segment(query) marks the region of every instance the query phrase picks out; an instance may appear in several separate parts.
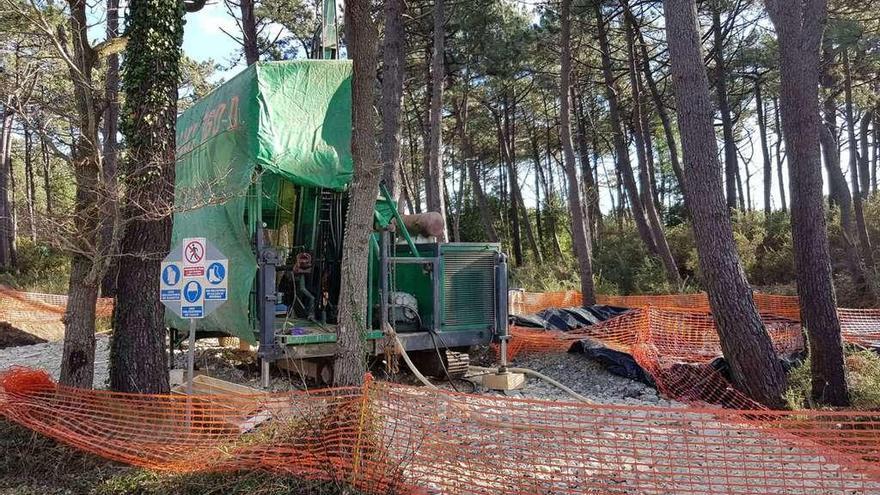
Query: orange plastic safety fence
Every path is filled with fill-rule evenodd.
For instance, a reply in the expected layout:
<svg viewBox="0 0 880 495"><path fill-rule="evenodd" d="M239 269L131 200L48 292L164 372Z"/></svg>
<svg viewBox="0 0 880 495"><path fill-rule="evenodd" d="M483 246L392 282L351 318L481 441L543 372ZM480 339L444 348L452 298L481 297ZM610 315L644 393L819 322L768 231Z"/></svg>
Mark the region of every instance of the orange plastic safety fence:
<svg viewBox="0 0 880 495"><path fill-rule="evenodd" d="M763 407L730 386L729 382L713 367L713 361L722 355L721 345L711 314L705 311L645 307L633 310L606 321L569 332L546 331L514 326L510 329L512 337L508 346L508 358L512 359L519 354L550 352L566 352L575 342L588 338L599 341L608 348L628 354L653 378L659 390L668 396L684 402L716 404L743 409L759 409ZM780 354L792 354L804 349L803 335L799 323L770 315L764 315L764 322L776 350Z"/></svg>
<svg viewBox="0 0 880 495"><path fill-rule="evenodd" d="M175 472L257 469L349 484L369 493L518 494L835 494L880 494L880 413L750 411L710 408L640 407L533 401L452 393L367 380L365 387L296 393L243 396L231 402L226 396L153 396L70 389L54 385L42 372L18 369L0 376L0 411L7 418L80 449L112 459L154 469ZM240 421L243 416L251 418L243 433Z"/></svg>
<svg viewBox="0 0 880 495"><path fill-rule="evenodd" d="M51 341L62 339L64 331L64 326L62 320L67 304L67 296L62 295L15 291L6 287L0 286L0 323L5 323L14 328L31 335L39 340ZM96 317L108 317L112 314L113 304L113 298L99 298L96 305Z"/></svg>
<svg viewBox="0 0 880 495"><path fill-rule="evenodd" d="M661 308L670 310L706 312L711 312L706 293L690 294L618 296L612 295L597 295L597 303L628 308ZM839 308L838 312L845 341L869 347L880 347L880 309L859 309ZM575 291L559 292L534 293L519 291L510 291L509 304L511 314L521 315L536 313L545 309L578 306L582 303L581 295ZM760 313L766 317L779 317L795 321L800 321L799 299L795 296L789 296L754 293L754 299ZM556 350L565 348L560 344L538 342L556 334L552 332L524 332L522 344L512 346L525 351Z"/></svg>

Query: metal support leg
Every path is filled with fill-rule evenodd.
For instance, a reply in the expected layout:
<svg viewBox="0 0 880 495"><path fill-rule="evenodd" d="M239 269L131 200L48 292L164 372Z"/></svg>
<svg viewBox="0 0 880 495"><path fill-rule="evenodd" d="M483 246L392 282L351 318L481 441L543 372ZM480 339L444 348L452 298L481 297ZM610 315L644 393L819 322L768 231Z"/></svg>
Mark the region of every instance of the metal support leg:
<svg viewBox="0 0 880 495"><path fill-rule="evenodd" d="M192 395L193 390L194 370L195 338L196 329L195 328L195 319L190 319L188 342L187 359L187 382L186 391L187 395Z"/></svg>
<svg viewBox="0 0 880 495"><path fill-rule="evenodd" d="M496 317L496 337L500 343L501 353L499 370L506 373L507 365L507 350L508 342L510 337L509 333L508 282L508 268L506 255L501 253L498 258L495 269Z"/></svg>
<svg viewBox="0 0 880 495"><path fill-rule="evenodd" d="M261 363L261 385L263 389L268 389L270 384L270 364L268 360L262 358Z"/></svg>
<svg viewBox="0 0 880 495"><path fill-rule="evenodd" d="M389 231L387 229L382 231L381 235L380 254L380 288L379 292L380 302L380 330L385 331L389 321L389 301L390 297L389 290L389 267L390 245L391 240Z"/></svg>
<svg viewBox="0 0 880 495"><path fill-rule="evenodd" d="M259 321L259 356L261 360L261 381L264 388L268 388L269 382L269 363L277 358L279 354L275 339L275 308L278 300L276 288L276 266L282 263L276 251L270 247L266 246L264 239L264 229L260 228L258 233L257 240L258 265L259 271L257 281L257 298Z"/></svg>

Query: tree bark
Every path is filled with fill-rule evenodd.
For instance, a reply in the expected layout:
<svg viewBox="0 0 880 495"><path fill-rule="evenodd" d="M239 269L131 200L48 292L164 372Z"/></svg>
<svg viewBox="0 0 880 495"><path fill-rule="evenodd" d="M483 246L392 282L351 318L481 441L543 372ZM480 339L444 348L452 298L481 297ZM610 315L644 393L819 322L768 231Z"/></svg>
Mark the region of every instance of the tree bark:
<svg viewBox="0 0 880 495"><path fill-rule="evenodd" d="M571 134L571 124L570 120L571 110L570 76L571 72L571 0L562 0L560 15L561 29L561 43L562 51L561 55L560 98L560 135L563 151L563 162L568 184L568 200L571 217L572 237L578 263L582 298L582 304L587 305L592 305L596 303L595 292L593 282L591 242L588 223L584 221L574 152Z"/></svg>
<svg viewBox="0 0 880 495"><path fill-rule="evenodd" d="M601 2L594 2L594 6L601 56L602 69L605 86L606 97L609 107L609 117L617 165L637 229L642 240L651 254L657 255L659 252L646 216L639 194L629 156L629 149L626 142L622 125L615 81L612 69L611 55L606 26Z"/></svg>
<svg viewBox="0 0 880 495"><path fill-rule="evenodd" d="M107 188L103 203L105 211L105 217L116 217L115 211L118 206L116 199L117 189L116 185L118 164L118 141L119 101L118 97L119 83L119 54L112 54L107 59L107 69L105 81L105 93L106 107L104 111L103 142L103 178ZM119 35L119 0L107 0L107 38L111 39ZM100 293L104 297L111 297L115 295L118 264L114 259L109 266L102 280ZM102 242L104 246L109 246L113 241L113 223L107 222L102 230Z"/></svg>
<svg viewBox="0 0 880 495"><path fill-rule="evenodd" d="M246 63L249 66L259 61L259 54L256 17L254 12L255 0L238 0L241 14L242 44L245 57Z"/></svg>
<svg viewBox="0 0 880 495"><path fill-rule="evenodd" d="M852 87L851 68L849 58L848 49L843 49L845 107L845 114L849 147L850 172L852 181L853 205L855 216L855 226L861 254L862 270L868 290L876 303L879 291L877 282L876 265L874 261L873 251L866 225L863 204L863 199L867 199L867 191L862 189L860 174L864 173L859 155L859 144L856 137L852 96ZM867 115L862 118L871 117ZM865 164L864 169L868 169Z"/></svg>
<svg viewBox="0 0 880 495"><path fill-rule="evenodd" d="M9 160L11 148L10 134L14 115L10 107L11 98L9 96L3 109L2 118L0 118L0 271L12 269L12 246L10 242L10 234L12 230L11 220L12 216L9 200Z"/></svg>
<svg viewBox="0 0 880 495"><path fill-rule="evenodd" d="M97 61L96 56L88 41L88 29L85 0L69 0L70 15L69 24L73 49L73 59L78 64L68 68L74 84L74 96L80 133L75 140L72 152L72 160L76 185L74 212L77 231L73 242L76 247L72 256L68 291L69 303L64 314L65 334L60 379L60 383L72 387L91 388L93 384L95 341L95 299L103 272L100 266L93 261L97 254L94 247L98 244L100 234L99 213L100 153L98 147L98 131L100 113L92 95L92 73Z"/></svg>
<svg viewBox="0 0 880 495"><path fill-rule="evenodd" d="M772 212L772 178L773 180L772 165L767 136L767 127L762 89L760 76L755 76L755 98L760 142L763 161L763 176L764 210L765 218L768 220Z"/></svg>
<svg viewBox="0 0 880 495"><path fill-rule="evenodd" d="M871 164L871 192L877 195L877 170L880 165L880 111L876 111L874 114L874 158Z"/></svg>
<svg viewBox="0 0 880 495"><path fill-rule="evenodd" d="M543 263L543 257L536 240L531 224L518 180L518 172L516 168L516 158L513 151L514 137L509 135L505 129L510 126L501 127L500 122L496 120L497 129L502 161L506 165L511 197L511 212L510 217L514 234L513 238L515 254L515 261L519 260L518 267L524 261L521 238L521 232L525 230L527 240L538 264Z"/></svg>
<svg viewBox="0 0 880 495"><path fill-rule="evenodd" d="M650 225L651 233L659 255L666 271L667 280L673 287L678 288L681 284L680 274L667 242L656 206L651 168L649 164L646 150L645 133L643 114L645 105L643 99L633 32L629 21L625 18L625 25L627 41L627 50L629 61L629 71L630 82L633 98L632 123L637 159L640 171L639 176L641 191L641 201Z"/></svg>
<svg viewBox="0 0 880 495"><path fill-rule="evenodd" d="M37 235L35 209L35 178L33 170L33 148L32 133L29 127L25 124L24 135L24 154L25 176L26 207L28 214L28 230L31 241L36 244L37 239Z"/></svg>
<svg viewBox="0 0 880 495"><path fill-rule="evenodd" d="M724 149L724 163L727 204L730 209L737 209L737 172L738 168L736 144L733 133L733 124L728 97L726 63L724 57L724 42L720 14L719 0L711 0L712 16L712 25L714 45L713 49L715 61L715 76L718 105L722 122Z"/></svg>
<svg viewBox="0 0 880 495"><path fill-rule="evenodd" d="M871 148L869 142L869 137L871 133L870 125L879 109L875 108L868 111L862 118L860 125L859 135L860 145L860 176L862 188L861 189L862 199L867 200L870 196L872 189L872 183L876 174L872 174L871 167ZM875 146L878 144L875 140Z"/></svg>
<svg viewBox="0 0 880 495"><path fill-rule="evenodd" d="M473 154L472 144L467 130L469 113L469 87L465 81L466 85L462 99L456 114L459 139L462 149L462 159L465 163L472 190L478 207L480 220L487 238L488 242L498 242L498 235L494 226L491 208L484 192L477 168L476 159Z"/></svg>
<svg viewBox="0 0 880 495"><path fill-rule="evenodd" d="M47 138L41 134L40 139L42 162L42 170L43 186L46 203L46 213L49 218L52 218L53 212L53 204L51 182L51 157L45 139Z"/></svg>
<svg viewBox="0 0 880 495"><path fill-rule="evenodd" d="M857 243L857 228L853 220L853 202L850 190L841 166L839 144L837 140L837 106L834 99L835 78L832 72L833 56L831 47L827 43L823 49L822 77L821 84L827 91L827 95L824 100L824 113L825 125L820 124L820 143L829 182L829 198L832 205L837 205L840 212L840 222L844 245L846 268L854 285L860 288L870 288L868 276L862 263Z"/></svg>
<svg viewBox="0 0 880 495"><path fill-rule="evenodd" d="M786 384L786 376L762 322L736 251L729 213L724 200L716 138L713 126L713 108L709 93L709 85L703 62L695 0L664 0L664 10L672 73L685 166L687 199L692 217L695 240L704 281L725 357L729 363L734 384L755 399L771 407L781 407Z"/></svg>
<svg viewBox="0 0 880 495"><path fill-rule="evenodd" d="M110 385L116 391L147 393L167 393L169 389L165 343L164 307L158 300L160 264L169 251L172 228L171 212L174 202L176 136L175 127L183 27L183 12L177 0L132 0L129 4L128 29L129 40L123 75L123 86L126 96L122 129L128 145L128 159L124 166L127 196L124 211L126 227L121 244L116 302L113 318L114 335L111 344Z"/></svg>
<svg viewBox="0 0 880 495"><path fill-rule="evenodd" d="M403 17L406 7L405 0L386 0L384 8L385 23L384 36L382 44L382 77L380 106L382 118L382 131L380 143L380 159L383 169L383 180L394 198L400 198L399 174L401 155L400 146L401 134L400 125L405 65L405 33Z"/></svg>
<svg viewBox="0 0 880 495"><path fill-rule="evenodd" d="M794 245L796 273L802 320L808 330L812 379L812 397L818 403L845 407L849 402L843 355L843 348L833 283L823 204L822 178L819 144L819 53L827 12L826 0L810 0L806 3L765 0L768 13L777 33L779 45L781 83L780 88L780 106L783 131L789 163L792 203L792 236Z"/></svg>
<svg viewBox="0 0 880 495"><path fill-rule="evenodd" d="M367 328L367 281L369 259L363 254L368 252L373 223L373 213L381 169L377 167L378 155L375 143L376 125L374 119L374 89L378 59L378 30L370 14L370 0L345 0L347 19L345 26L350 57L354 63L352 87L352 121L353 125L352 152L354 163L354 174L350 195L343 245L340 298L336 358L334 365L334 385L345 386L361 384L366 370L364 333Z"/></svg>
<svg viewBox="0 0 880 495"><path fill-rule="evenodd" d="M426 201L428 210L438 212L443 215L444 227L440 241L445 243L448 239L446 224L444 197L442 191L445 178L442 161L442 111L443 85L445 72L444 55L445 20L444 5L444 0L435 0L433 15L433 48L431 62L431 93L429 126L430 130L429 139L429 155L426 179Z"/></svg>
<svg viewBox="0 0 880 495"><path fill-rule="evenodd" d="M783 140L781 129L778 105L778 101L776 97L773 98L774 114L774 131L777 140L776 145L776 162L777 166L779 190L780 194L781 210L784 212L788 211L788 204L784 180L783 159L782 151L781 151Z"/></svg>
<svg viewBox="0 0 880 495"><path fill-rule="evenodd" d="M587 131L586 116L583 103L583 95L576 91L572 91L572 101L576 103L577 143L581 168L581 173L583 184L584 198L589 226L591 233L595 233L599 230L602 220L602 214L600 204L599 190L594 179L593 170L590 159L590 150L587 139Z"/></svg>
<svg viewBox="0 0 880 495"><path fill-rule="evenodd" d="M640 67L651 96L656 111L664 131L664 137L666 141L671 165L682 192L684 192L685 180L678 153L678 147L670 116L659 90L651 67L647 44L644 39L638 20L626 1L624 5L624 13L629 19L638 43L641 62Z"/></svg>

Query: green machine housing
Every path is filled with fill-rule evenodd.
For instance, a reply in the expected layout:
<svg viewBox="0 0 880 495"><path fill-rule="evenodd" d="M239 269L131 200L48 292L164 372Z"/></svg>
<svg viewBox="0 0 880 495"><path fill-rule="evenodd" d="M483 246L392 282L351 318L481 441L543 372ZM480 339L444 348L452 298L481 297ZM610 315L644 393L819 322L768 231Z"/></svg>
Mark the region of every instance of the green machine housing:
<svg viewBox="0 0 880 495"><path fill-rule="evenodd" d="M347 190L352 178L351 137L351 62L309 60L254 64L206 96L179 116L177 132L176 199L172 246L185 237L204 236L229 259L228 302L195 325L199 336L230 335L258 345L266 383L269 362L280 359L328 358L334 356L340 284L342 243L347 207ZM393 200L383 186L375 207L375 228L370 240L368 288L364 337L371 355L385 353L384 336L393 328L406 350L442 358L440 350L458 350L507 338L507 264L498 243L440 243L430 238L413 239ZM166 311L169 328L185 328L185 322Z"/></svg>

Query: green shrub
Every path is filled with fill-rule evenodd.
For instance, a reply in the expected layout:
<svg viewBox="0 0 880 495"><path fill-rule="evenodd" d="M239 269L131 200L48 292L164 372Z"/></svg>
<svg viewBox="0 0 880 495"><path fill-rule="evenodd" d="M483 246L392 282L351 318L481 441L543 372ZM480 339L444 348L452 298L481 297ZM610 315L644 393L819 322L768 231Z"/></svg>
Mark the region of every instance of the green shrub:
<svg viewBox="0 0 880 495"><path fill-rule="evenodd" d="M845 351L845 360L847 371L847 381L853 409L872 410L880 409L880 356L873 351L855 347L848 347ZM789 408L794 410L806 408L816 408L811 399L811 368L809 358L805 361L791 370L788 376L789 383L784 398Z"/></svg>
<svg viewBox="0 0 880 495"><path fill-rule="evenodd" d="M0 284L27 291L62 294L67 292L70 266L68 256L60 251L41 243L34 243L28 239L19 238L17 244L17 266L13 272L0 273Z"/></svg>

